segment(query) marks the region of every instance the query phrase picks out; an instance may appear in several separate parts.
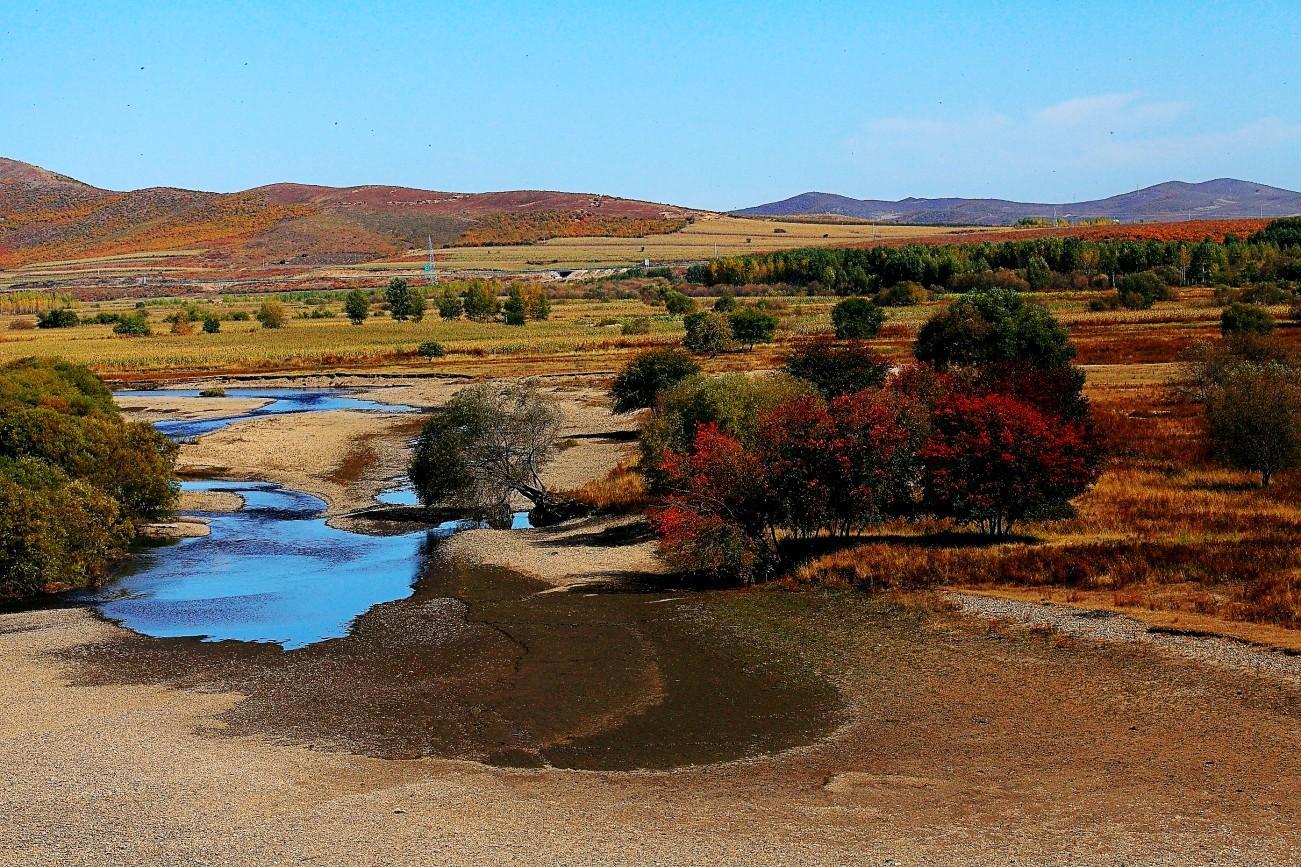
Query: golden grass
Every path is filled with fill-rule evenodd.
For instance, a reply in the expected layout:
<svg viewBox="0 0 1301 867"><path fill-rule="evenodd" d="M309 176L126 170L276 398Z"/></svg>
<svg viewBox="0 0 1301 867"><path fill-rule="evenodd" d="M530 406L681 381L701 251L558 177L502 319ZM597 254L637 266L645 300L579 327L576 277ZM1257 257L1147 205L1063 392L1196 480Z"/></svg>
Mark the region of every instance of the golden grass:
<svg viewBox="0 0 1301 867"><path fill-rule="evenodd" d="M956 227L942 227L794 222L755 218L721 216L700 218L679 232L635 238L592 237L556 238L535 244L443 249L436 253L440 267L458 270L530 270L616 267L641 264L646 258L657 264L708 259L714 255L729 255L766 252L805 246L842 246L879 240L933 236L963 231ZM332 269L329 273L343 274L372 271L396 272L420 267L424 253L416 250L403 260Z"/></svg>

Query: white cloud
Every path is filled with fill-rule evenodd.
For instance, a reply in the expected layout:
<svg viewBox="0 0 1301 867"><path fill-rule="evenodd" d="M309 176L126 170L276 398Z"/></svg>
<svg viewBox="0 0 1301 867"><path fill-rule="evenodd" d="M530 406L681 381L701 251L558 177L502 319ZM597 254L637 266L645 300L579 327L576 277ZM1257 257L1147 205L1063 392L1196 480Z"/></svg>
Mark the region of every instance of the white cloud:
<svg viewBox="0 0 1301 867"><path fill-rule="evenodd" d="M1196 129L1197 115L1189 102L1148 100L1139 92L1117 92L1071 98L1014 117L996 112L944 118L887 117L870 120L845 144L853 160L873 176L889 178L890 194L875 183L873 194L942 195L1023 195L1027 187L1037 191L1041 200L1050 195L1065 198L1099 190L1101 176L1124 177L1126 185L1140 179L1198 179L1225 174L1247 174L1251 158L1301 142L1301 123L1270 116L1226 129Z"/></svg>

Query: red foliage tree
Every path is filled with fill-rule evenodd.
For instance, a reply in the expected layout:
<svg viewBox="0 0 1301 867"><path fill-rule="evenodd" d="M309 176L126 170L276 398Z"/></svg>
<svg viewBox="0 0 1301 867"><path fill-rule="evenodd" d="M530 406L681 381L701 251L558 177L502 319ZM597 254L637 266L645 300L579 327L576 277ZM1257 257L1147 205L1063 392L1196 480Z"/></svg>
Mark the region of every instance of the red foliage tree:
<svg viewBox="0 0 1301 867"><path fill-rule="evenodd" d="M923 493L925 507L935 514L977 526L983 533L1003 535L1019 522L1070 515L1070 499L1085 491L1098 477L1101 448L1087 426L1047 414L1015 398L994 394L979 396L956 394L938 403L933 414L931 434L920 452L925 470Z"/></svg>

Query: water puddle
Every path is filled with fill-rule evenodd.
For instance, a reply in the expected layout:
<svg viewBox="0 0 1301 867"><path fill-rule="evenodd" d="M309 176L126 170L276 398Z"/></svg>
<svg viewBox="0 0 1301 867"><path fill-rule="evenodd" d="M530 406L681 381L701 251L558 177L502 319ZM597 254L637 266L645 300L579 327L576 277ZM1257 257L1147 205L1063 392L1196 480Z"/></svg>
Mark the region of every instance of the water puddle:
<svg viewBox="0 0 1301 867"><path fill-rule="evenodd" d="M711 612L727 597L678 592L543 592L548 586L511 572L450 561L440 553L439 540L466 524L454 521L430 531L375 537L330 528L320 517L321 502L307 495L264 483L190 482L190 489L233 491L247 501L236 513L211 514L212 534L147 551L133 570L86 601L133 632L66 652L85 683L140 683L239 693L242 701L219 717L231 735L257 734L388 758L448 756L507 766L620 770L704 764L766 754L811 742L833 730L839 713L836 692L825 680L753 636L742 638Z"/></svg>
<svg viewBox="0 0 1301 867"><path fill-rule="evenodd" d="M154 422L155 428L177 441L190 440L224 428L235 422L272 415L339 410L403 413L416 412L419 408L398 404L391 404L354 397L345 391L290 388L234 388L226 390L223 398L202 398L206 400L239 399L263 399L271 401L263 406L249 412L204 419L168 419ZM200 390L164 389L160 390L131 390L114 392L116 397L137 397L200 398Z"/></svg>

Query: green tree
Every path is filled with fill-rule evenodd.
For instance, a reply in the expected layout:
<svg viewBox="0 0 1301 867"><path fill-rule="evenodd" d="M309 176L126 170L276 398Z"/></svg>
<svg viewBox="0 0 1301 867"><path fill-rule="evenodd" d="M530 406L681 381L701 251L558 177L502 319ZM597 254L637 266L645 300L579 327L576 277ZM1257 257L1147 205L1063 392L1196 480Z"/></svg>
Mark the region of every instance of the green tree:
<svg viewBox="0 0 1301 867"><path fill-rule="evenodd" d="M885 314L883 310L866 298L855 297L843 300L833 307L831 315L833 325L837 339L865 339L877 336L885 319Z"/></svg>
<svg viewBox="0 0 1301 867"><path fill-rule="evenodd" d="M715 301L713 305L714 312L723 313L730 313L737 309L738 303L735 294L730 291L723 291Z"/></svg>
<svg viewBox="0 0 1301 867"><path fill-rule="evenodd" d="M466 316L470 319L476 321L487 321L496 317L502 308L492 283L485 281L473 281L466 290L463 296L463 308Z"/></svg>
<svg viewBox="0 0 1301 867"><path fill-rule="evenodd" d="M344 298L344 313L353 325L360 325L368 318L370 309L370 300L368 294L359 289L352 289Z"/></svg>
<svg viewBox="0 0 1301 867"><path fill-rule="evenodd" d="M414 287L409 290L408 299L408 306L407 313L409 318L417 322L423 321L427 308L427 301L423 290L419 287Z"/></svg>
<svg viewBox="0 0 1301 867"><path fill-rule="evenodd" d="M954 365L976 365L1000 362L1021 362L1035 368L1050 369L1069 365L1074 353L1065 329L1044 306L1026 300L1014 290L1002 288L971 290L923 324L914 345L917 359L942 369Z"/></svg>
<svg viewBox="0 0 1301 867"><path fill-rule="evenodd" d="M459 319L464 311L462 300L451 287L445 287L439 297L437 306L439 315L443 320L454 320Z"/></svg>
<svg viewBox="0 0 1301 867"><path fill-rule="evenodd" d="M1260 473L1262 487L1268 487L1277 472L1301 465L1301 368L1279 362L1243 362L1224 375L1223 381L1210 389L1206 406L1205 429L1217 458L1230 465Z"/></svg>
<svg viewBox="0 0 1301 867"><path fill-rule="evenodd" d="M666 296L665 301L665 305L667 312L674 316L684 316L693 312L696 307L695 301L681 292L671 291Z"/></svg>
<svg viewBox="0 0 1301 867"><path fill-rule="evenodd" d="M751 350L756 343L770 343L778 325L778 318L771 313L752 307L746 307L729 314L729 323L733 338L740 344Z"/></svg>
<svg viewBox="0 0 1301 867"><path fill-rule="evenodd" d="M410 316L411 300L411 290L406 280L401 278L393 278L386 287L385 298L388 305L390 314L393 319L399 321L404 321Z"/></svg>
<svg viewBox="0 0 1301 867"><path fill-rule="evenodd" d="M526 321L527 309L519 285L511 285L508 296L503 308L504 320L507 325L523 326Z"/></svg>
<svg viewBox="0 0 1301 867"><path fill-rule="evenodd" d="M1044 258L1036 254L1030 258L1026 268L1026 279L1031 291L1042 291L1052 286L1053 274Z"/></svg>
<svg viewBox="0 0 1301 867"><path fill-rule="evenodd" d="M270 299L263 302L255 313L255 317L265 329L278 329L283 327L288 319L287 311L283 303L274 299Z"/></svg>
<svg viewBox="0 0 1301 867"><path fill-rule="evenodd" d="M712 356L728 351L735 346L731 327L726 315L709 312L693 312L684 317L685 334L683 342L685 348L694 353Z"/></svg>
<svg viewBox="0 0 1301 867"><path fill-rule="evenodd" d="M409 474L422 502L429 506L455 501L472 510L477 515L494 520L508 519L512 495L519 494L534 504L535 510L547 510L550 494L540 475L555 453L561 418L555 406L531 382L505 385L484 383L465 388L449 401L442 410L427 421L416 444Z"/></svg>
<svg viewBox="0 0 1301 867"><path fill-rule="evenodd" d="M689 376L699 373L701 367L691 356L682 350L674 348L658 348L641 352L620 371L610 389L615 411L621 413L654 406L658 395Z"/></svg>
<svg viewBox="0 0 1301 867"><path fill-rule="evenodd" d="M221 327L221 323L218 317L210 313L204 317L202 327L203 331L208 334L215 334L220 332Z"/></svg>

